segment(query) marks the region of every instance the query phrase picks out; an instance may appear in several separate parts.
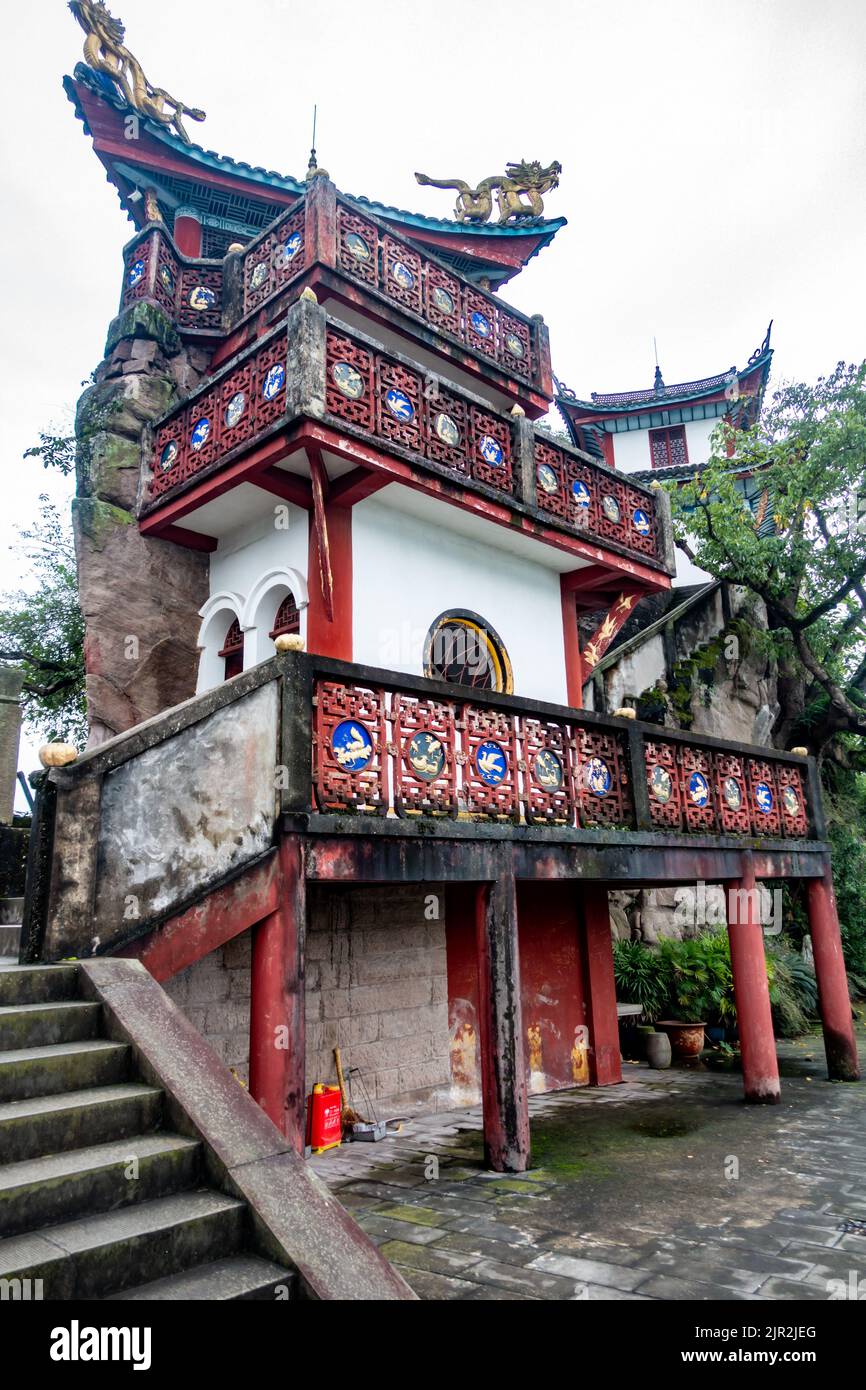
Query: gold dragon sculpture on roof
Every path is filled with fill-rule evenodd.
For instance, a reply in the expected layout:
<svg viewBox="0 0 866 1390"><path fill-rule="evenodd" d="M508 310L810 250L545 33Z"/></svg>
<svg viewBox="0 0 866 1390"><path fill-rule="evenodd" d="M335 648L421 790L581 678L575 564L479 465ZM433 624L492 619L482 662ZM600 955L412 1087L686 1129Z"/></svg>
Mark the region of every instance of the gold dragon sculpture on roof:
<svg viewBox="0 0 866 1390"><path fill-rule="evenodd" d="M506 165L506 174L487 177L474 187L462 179L435 179L418 172L414 176L420 185L454 190L458 193L455 215L459 222L480 224L488 221L493 211L495 192L499 215L498 220L499 225L539 218L544 214L543 195L558 187L562 166L558 160L545 167L538 161L522 161Z"/></svg>
<svg viewBox="0 0 866 1390"><path fill-rule="evenodd" d="M129 107L143 116L167 128L173 128L182 140L191 143L182 119L185 114L195 121L205 120L205 113L174 98L164 89L153 86L147 79L139 62L124 44L125 30L123 23L113 17L102 0L70 0L69 7L85 33L84 58L90 68L108 77L115 83Z"/></svg>

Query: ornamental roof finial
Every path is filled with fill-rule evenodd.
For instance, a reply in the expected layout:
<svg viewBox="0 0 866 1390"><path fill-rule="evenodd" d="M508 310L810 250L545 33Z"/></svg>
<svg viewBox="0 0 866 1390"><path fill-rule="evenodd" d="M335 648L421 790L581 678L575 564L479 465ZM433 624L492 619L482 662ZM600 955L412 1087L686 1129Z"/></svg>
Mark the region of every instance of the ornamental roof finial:
<svg viewBox="0 0 866 1390"><path fill-rule="evenodd" d="M415 179L421 185L454 190L458 193L455 211L456 220L465 223L484 223L490 219L493 209L493 194L495 189L499 213L498 224L539 219L544 215L543 195L558 186L562 167L558 160L543 168L539 161L507 164L505 175L493 176L484 179L475 187L460 179L438 180L416 171Z"/></svg>
<svg viewBox="0 0 866 1390"><path fill-rule="evenodd" d="M197 121L205 120L205 113L173 98L168 92L151 84L147 79L139 62L124 45L125 29L123 23L113 17L102 0L70 0L69 7L85 33L84 57L88 67L112 80L128 107L165 128L173 127L178 136L187 143L191 143L181 118L186 115Z"/></svg>
<svg viewBox="0 0 866 1390"><path fill-rule="evenodd" d="M329 178L328 170L318 167L316 147L316 138L317 106L314 104L312 145L311 147L306 176L306 181L310 182L313 178L318 177Z"/></svg>

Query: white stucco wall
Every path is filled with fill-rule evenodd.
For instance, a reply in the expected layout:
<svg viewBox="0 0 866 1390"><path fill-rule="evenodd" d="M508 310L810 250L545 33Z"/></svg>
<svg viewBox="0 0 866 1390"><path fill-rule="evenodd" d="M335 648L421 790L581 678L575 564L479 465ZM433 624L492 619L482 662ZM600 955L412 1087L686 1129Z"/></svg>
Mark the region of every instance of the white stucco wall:
<svg viewBox="0 0 866 1390"><path fill-rule="evenodd" d="M652 466L649 441L649 430L645 429L614 434L614 460L616 468L626 473L649 470ZM690 463L704 463L710 454L709 439L718 422L717 418L686 422L685 427L686 444Z"/></svg>
<svg viewBox="0 0 866 1390"><path fill-rule="evenodd" d="M238 616L244 633L244 669L273 656L274 646L269 636L278 606L291 590L300 609L300 633L306 637L308 550L308 514L290 503L281 503L279 510L265 506L261 516L222 537L217 550L210 557L210 600L201 611L202 623L199 639L201 654L197 689L199 693L220 683L224 677L224 661L217 656L232 618Z"/></svg>
<svg viewBox="0 0 866 1390"><path fill-rule="evenodd" d="M354 622L354 661L422 676L424 639L435 618L447 609L468 609L482 616L499 635L512 663L515 695L567 703L559 576L556 571L496 547L497 526L489 524L490 539L484 543L448 529L449 506L442 504L440 521L434 526L370 497L355 507L353 518Z"/></svg>

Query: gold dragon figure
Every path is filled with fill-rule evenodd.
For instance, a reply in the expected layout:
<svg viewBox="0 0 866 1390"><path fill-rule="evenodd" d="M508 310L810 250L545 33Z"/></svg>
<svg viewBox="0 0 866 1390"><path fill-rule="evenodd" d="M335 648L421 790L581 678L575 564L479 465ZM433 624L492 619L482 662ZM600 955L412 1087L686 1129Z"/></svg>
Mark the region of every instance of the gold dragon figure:
<svg viewBox="0 0 866 1390"><path fill-rule="evenodd" d="M125 26L113 17L102 0L70 0L69 7L85 33L84 56L88 66L110 78L118 87L128 105L142 115L166 127L173 127L182 140L191 143L181 118L186 115L197 121L205 120L205 113L173 98L165 89L154 87L147 79L140 64L124 44Z"/></svg>
<svg viewBox="0 0 866 1390"><path fill-rule="evenodd" d="M495 191L499 214L499 224L541 217L543 213L543 195L558 187L562 166L558 160L545 167L538 161L522 161L506 165L506 174L484 178L475 188L462 179L438 180L416 171L415 178L420 185L455 190L458 194L455 211L456 219L461 222L483 223L489 220L493 209L493 195Z"/></svg>

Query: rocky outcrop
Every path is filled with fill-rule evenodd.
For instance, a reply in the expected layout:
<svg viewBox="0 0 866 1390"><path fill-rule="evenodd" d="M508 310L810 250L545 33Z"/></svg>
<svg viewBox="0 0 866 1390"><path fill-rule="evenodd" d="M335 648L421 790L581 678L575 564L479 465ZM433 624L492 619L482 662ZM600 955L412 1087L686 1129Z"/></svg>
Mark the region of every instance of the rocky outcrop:
<svg viewBox="0 0 866 1390"><path fill-rule="evenodd" d="M162 540L147 539L138 532L137 511L143 492L150 425L198 383L208 364L207 353L184 346L170 321L153 305L137 304L116 318L109 331L105 359L93 374L93 383L81 396L76 417L77 487L72 509L81 606L85 622L85 663L90 745L102 742L194 694L197 668L198 611L208 595L208 556Z"/></svg>

